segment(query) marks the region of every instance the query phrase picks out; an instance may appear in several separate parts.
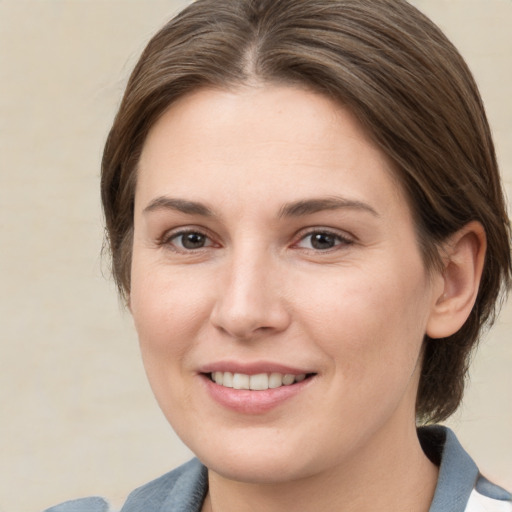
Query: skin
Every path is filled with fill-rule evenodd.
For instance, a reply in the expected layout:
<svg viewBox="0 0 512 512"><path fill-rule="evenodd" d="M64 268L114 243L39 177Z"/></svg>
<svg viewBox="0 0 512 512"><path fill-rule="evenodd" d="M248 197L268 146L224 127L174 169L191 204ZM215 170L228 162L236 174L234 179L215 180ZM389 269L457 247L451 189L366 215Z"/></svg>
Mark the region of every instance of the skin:
<svg viewBox="0 0 512 512"><path fill-rule="evenodd" d="M424 334L444 335L454 328L455 307L445 297L461 293L460 268L449 261L444 274L426 271L419 249L409 207L386 159L347 110L320 95L296 87L262 85L228 91L204 89L184 97L170 107L150 131L140 161L135 201L134 234L130 304L150 385L169 423L209 469L210 491L203 510L231 511L276 510L292 507L303 512L321 510L373 510L378 501L380 510L428 511L438 471L422 453L415 431L415 404ZM213 362L229 360L233 364L273 362L315 373L298 394L265 412L248 414L221 406L207 391L201 369ZM452 254L463 248L466 262L480 261L482 241L471 229L454 240ZM184 247L183 230L195 232L201 242L197 248ZM314 246L314 234L333 246ZM459 318L467 315L459 300ZM306 200L310 208L295 207ZM447 278L457 276L447 288Z"/></svg>

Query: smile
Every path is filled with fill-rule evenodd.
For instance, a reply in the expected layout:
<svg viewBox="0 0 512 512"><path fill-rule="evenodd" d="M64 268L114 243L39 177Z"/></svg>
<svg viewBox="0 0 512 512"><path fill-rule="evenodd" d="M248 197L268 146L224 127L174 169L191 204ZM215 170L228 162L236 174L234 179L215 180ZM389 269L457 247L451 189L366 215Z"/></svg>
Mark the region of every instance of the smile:
<svg viewBox="0 0 512 512"><path fill-rule="evenodd" d="M299 370L273 363L260 362L251 364L244 364L229 362L222 362L204 368L200 374L201 379L210 398L218 404L239 414L263 414L277 407L283 406L286 402L307 392L316 380L318 374L305 371L305 368Z"/></svg>
<svg viewBox="0 0 512 512"><path fill-rule="evenodd" d="M260 391L279 388L283 386L289 386L293 384L301 382L306 379L308 375L304 374L284 374L275 372L271 373L262 373L251 375L239 373L225 372L218 371L210 373L210 379L217 384L224 387L239 390L249 390Z"/></svg>

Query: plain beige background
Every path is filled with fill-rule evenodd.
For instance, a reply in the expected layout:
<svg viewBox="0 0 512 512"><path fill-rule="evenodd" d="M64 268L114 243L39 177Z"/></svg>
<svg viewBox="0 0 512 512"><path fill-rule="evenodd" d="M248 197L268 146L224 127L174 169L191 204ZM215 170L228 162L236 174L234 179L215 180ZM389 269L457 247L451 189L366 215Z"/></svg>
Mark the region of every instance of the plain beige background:
<svg viewBox="0 0 512 512"><path fill-rule="evenodd" d="M1 282L0 319L2 323L0 363L0 511L34 512L66 499L91 494L105 495L118 507L130 490L170 469L191 456L165 423L146 383L129 315L119 307L112 283L101 274L102 221L99 200L99 168L102 146L131 67L151 34L185 2L148 0L0 0L0 248ZM414 0L452 38L473 69L486 104L509 197L512 174L512 0ZM472 373L472 383L460 413L450 423L487 475L512 489L512 371L512 308L507 307L477 356Z"/></svg>

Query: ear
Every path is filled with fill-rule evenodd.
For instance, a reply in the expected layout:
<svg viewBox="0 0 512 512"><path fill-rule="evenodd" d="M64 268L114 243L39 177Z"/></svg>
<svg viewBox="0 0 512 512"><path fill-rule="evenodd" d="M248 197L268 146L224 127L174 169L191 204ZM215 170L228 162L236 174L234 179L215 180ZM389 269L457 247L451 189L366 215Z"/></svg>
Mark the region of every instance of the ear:
<svg viewBox="0 0 512 512"><path fill-rule="evenodd" d="M473 221L468 224L449 238L442 248L442 256L444 269L440 275L442 292L435 299L427 325L426 334L431 338L442 338L452 335L461 328L469 316L476 300L483 270L487 245L485 230L479 222Z"/></svg>

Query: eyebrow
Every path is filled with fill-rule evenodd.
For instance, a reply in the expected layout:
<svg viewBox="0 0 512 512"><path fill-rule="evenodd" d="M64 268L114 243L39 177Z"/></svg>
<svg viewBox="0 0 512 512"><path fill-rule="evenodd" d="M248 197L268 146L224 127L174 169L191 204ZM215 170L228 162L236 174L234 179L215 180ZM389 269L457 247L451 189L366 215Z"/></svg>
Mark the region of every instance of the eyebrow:
<svg viewBox="0 0 512 512"><path fill-rule="evenodd" d="M213 212L203 204L198 202L163 196L159 196L151 201L144 209L142 213L146 213L158 210L172 210L181 212L185 214L194 215L199 215L209 217L213 216Z"/></svg>
<svg viewBox="0 0 512 512"><path fill-rule="evenodd" d="M379 215L376 210L366 203L356 200L335 196L331 197L301 200L284 205L280 210L279 217L298 217L313 214L325 210L352 209L365 211L379 218Z"/></svg>
<svg viewBox="0 0 512 512"><path fill-rule="evenodd" d="M301 200L285 204L280 210L278 216L279 218L288 217L297 217L304 216L327 210L346 209L353 209L365 211L370 213L374 216L379 217L379 215L374 208L363 202L342 197L334 196L335 197L320 198ZM188 200L163 196L159 196L151 201L143 210L144 213L160 210L172 210L191 215L199 215L207 217L213 217L215 213L202 203Z"/></svg>

